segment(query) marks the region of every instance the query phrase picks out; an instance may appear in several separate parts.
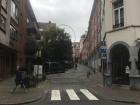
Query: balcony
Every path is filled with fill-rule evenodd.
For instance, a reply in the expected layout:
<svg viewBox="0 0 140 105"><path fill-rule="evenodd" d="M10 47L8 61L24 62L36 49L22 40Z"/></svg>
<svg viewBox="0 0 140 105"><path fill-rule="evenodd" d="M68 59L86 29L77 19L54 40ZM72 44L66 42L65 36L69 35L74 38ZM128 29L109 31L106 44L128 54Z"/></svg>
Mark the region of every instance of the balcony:
<svg viewBox="0 0 140 105"><path fill-rule="evenodd" d="M27 25L27 32L30 34L38 33L38 29L39 30L37 26L37 23L33 22L29 22Z"/></svg>
<svg viewBox="0 0 140 105"><path fill-rule="evenodd" d="M17 40L17 30L12 26L10 26L10 45L14 46L14 45Z"/></svg>

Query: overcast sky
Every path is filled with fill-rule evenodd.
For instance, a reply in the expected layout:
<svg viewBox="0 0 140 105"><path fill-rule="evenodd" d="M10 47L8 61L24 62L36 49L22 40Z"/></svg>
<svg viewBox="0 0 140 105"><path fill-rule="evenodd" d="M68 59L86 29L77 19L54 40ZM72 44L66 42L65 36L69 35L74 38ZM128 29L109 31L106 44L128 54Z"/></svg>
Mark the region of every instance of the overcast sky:
<svg viewBox="0 0 140 105"><path fill-rule="evenodd" d="M74 41L74 37L73 33L74 33L70 28L62 26L61 24L70 25L68 26L72 27L74 31L75 29L76 37L76 41L78 41L80 40L80 36L86 32L84 31L87 31L89 19L92 7L94 0L30 0L36 15L38 21L41 22L46 22L51 21L55 23L59 26L66 29L67 32L71 34L72 38L73 42Z"/></svg>

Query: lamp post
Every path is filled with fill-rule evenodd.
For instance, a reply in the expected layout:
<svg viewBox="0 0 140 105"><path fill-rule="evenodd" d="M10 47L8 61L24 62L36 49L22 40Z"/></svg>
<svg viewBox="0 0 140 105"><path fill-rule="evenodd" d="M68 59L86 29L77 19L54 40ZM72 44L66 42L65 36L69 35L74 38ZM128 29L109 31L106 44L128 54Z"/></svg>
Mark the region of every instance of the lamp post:
<svg viewBox="0 0 140 105"><path fill-rule="evenodd" d="M76 33L74 29L69 25L64 24L60 24L59 26L58 24L58 27L61 26L67 27L69 29L73 32L74 38L74 43L76 40Z"/></svg>

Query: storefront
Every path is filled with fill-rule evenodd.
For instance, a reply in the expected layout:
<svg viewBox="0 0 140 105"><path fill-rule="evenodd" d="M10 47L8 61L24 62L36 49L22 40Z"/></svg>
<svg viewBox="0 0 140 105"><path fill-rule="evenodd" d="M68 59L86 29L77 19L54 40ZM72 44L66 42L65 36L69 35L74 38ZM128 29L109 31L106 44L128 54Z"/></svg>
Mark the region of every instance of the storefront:
<svg viewBox="0 0 140 105"><path fill-rule="evenodd" d="M0 44L0 78L1 80L12 76L15 72L16 68L16 51L11 48L8 47L4 45Z"/></svg>

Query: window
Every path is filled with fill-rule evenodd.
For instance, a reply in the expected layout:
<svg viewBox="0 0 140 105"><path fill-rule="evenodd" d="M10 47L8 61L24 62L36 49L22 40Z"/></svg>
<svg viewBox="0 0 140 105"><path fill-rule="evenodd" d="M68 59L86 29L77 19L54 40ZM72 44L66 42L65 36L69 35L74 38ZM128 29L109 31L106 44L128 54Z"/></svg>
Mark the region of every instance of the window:
<svg viewBox="0 0 140 105"><path fill-rule="evenodd" d="M0 28L5 31L6 27L6 18L1 15L0 16Z"/></svg>
<svg viewBox="0 0 140 105"><path fill-rule="evenodd" d="M7 7L7 0L1 0L1 4L4 9L8 8Z"/></svg>
<svg viewBox="0 0 140 105"><path fill-rule="evenodd" d="M29 23L29 19L27 17L27 23Z"/></svg>
<svg viewBox="0 0 140 105"><path fill-rule="evenodd" d="M12 0L11 5L11 14L12 18L16 20L17 22L18 20L18 9L14 2Z"/></svg>
<svg viewBox="0 0 140 105"><path fill-rule="evenodd" d="M10 27L10 39L13 41L15 41L17 37L17 31L11 24Z"/></svg>
<svg viewBox="0 0 140 105"><path fill-rule="evenodd" d="M113 13L114 23L113 28L117 28L125 26L124 25L124 13L123 0L117 0L113 2Z"/></svg>

